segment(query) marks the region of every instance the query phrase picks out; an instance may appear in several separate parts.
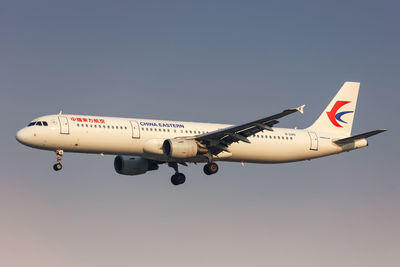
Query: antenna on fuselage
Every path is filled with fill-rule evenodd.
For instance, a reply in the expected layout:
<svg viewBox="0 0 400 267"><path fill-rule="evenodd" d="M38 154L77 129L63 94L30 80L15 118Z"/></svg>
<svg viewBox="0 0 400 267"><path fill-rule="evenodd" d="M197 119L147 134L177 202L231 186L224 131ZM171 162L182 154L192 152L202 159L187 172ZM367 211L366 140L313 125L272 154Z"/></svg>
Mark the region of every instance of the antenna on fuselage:
<svg viewBox="0 0 400 267"><path fill-rule="evenodd" d="M59 115L62 115L62 110L60 110L59 113Z"/></svg>

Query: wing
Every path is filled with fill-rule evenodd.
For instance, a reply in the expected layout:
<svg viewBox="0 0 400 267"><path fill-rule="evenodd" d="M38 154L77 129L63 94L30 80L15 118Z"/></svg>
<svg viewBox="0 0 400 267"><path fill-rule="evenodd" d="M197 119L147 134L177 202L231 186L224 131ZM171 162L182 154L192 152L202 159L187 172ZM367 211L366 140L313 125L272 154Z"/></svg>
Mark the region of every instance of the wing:
<svg viewBox="0 0 400 267"><path fill-rule="evenodd" d="M206 147L211 153L211 154L216 155L223 151L229 152L228 148L232 143L241 141L243 142L250 143L248 137L265 130L269 131L273 131L273 126L278 123L277 119L281 118L296 112L299 111L303 114L303 109L305 105L300 106L300 107L292 109L287 109L280 113L257 120L237 126L233 126L222 129L208 133L196 136L195 139Z"/></svg>

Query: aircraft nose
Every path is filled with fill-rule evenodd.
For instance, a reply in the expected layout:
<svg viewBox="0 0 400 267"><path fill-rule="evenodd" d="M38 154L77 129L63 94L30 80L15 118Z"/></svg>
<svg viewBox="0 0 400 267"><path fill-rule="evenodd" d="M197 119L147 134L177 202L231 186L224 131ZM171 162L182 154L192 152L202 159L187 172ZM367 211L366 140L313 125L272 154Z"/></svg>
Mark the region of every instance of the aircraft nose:
<svg viewBox="0 0 400 267"><path fill-rule="evenodd" d="M24 128L20 130L16 133L16 137L17 141L23 144L26 144L28 140L28 133L26 129Z"/></svg>

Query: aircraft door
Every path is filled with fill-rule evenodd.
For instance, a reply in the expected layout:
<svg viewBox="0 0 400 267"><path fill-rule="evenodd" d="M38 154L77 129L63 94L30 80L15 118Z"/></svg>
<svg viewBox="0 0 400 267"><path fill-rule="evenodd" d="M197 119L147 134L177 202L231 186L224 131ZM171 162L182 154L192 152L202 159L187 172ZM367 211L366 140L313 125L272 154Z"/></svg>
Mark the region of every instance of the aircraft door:
<svg viewBox="0 0 400 267"><path fill-rule="evenodd" d="M140 128L138 122L136 121L131 120L130 122L132 130L132 138L140 138Z"/></svg>
<svg viewBox="0 0 400 267"><path fill-rule="evenodd" d="M310 139L310 150L318 151L318 137L316 133L314 132L308 132Z"/></svg>
<svg viewBox="0 0 400 267"><path fill-rule="evenodd" d="M58 118L60 126L60 134L69 134L69 125L67 117L63 116L58 116Z"/></svg>

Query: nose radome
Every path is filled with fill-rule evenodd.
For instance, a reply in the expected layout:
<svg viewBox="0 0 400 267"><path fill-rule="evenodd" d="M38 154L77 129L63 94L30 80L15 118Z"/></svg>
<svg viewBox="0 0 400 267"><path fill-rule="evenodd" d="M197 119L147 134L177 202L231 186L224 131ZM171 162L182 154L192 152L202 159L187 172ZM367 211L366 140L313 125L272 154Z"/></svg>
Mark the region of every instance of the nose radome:
<svg viewBox="0 0 400 267"><path fill-rule="evenodd" d="M28 133L26 129L24 128L20 130L16 133L16 137L17 141L23 144L26 144L27 142L28 137Z"/></svg>

